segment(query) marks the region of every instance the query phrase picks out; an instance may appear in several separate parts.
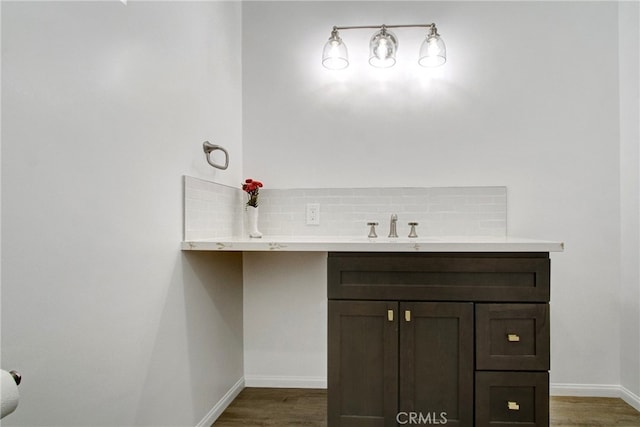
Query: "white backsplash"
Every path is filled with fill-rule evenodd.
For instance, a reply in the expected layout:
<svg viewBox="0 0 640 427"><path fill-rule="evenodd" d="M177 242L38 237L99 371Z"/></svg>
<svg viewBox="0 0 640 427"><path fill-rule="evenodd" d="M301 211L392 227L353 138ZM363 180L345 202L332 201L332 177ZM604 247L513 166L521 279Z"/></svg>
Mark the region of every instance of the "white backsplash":
<svg viewBox="0 0 640 427"><path fill-rule="evenodd" d="M242 190L235 188L188 176L184 176L184 241L220 238L221 237L237 237L243 235L243 223L242 219L244 198Z"/></svg>
<svg viewBox="0 0 640 427"><path fill-rule="evenodd" d="M397 234L404 238L409 232L408 222L418 222L417 232L420 237L437 236L506 236L507 222L507 187L424 187L420 188L334 188L312 189L261 189L259 201L260 211L259 229L266 236L367 236L369 228L366 223L370 221L378 222L377 232L382 238L389 233L389 222L392 212L398 215ZM235 188L185 176L185 215L184 240L197 240L224 237L244 237L244 205L246 197L240 188ZM306 207L308 203L320 204L320 225L306 225Z"/></svg>
<svg viewBox="0 0 640 427"><path fill-rule="evenodd" d="M418 222L417 232L419 236L506 236L506 187L452 187L448 188L369 188L272 190L268 189L261 191L260 214L261 219L260 226L262 233L270 235L318 235L322 236L341 235L366 236L369 229L367 222L378 222L377 232L379 236L386 236L389 232L390 215L394 213L398 215L397 234L406 237L409 232L408 222ZM320 225L306 225L306 206L309 202L320 204Z"/></svg>

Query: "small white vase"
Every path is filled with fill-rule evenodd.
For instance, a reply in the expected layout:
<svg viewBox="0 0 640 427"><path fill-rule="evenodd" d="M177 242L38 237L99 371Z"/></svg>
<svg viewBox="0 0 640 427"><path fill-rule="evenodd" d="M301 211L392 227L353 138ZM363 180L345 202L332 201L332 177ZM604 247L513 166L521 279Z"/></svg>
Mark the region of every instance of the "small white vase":
<svg viewBox="0 0 640 427"><path fill-rule="evenodd" d="M257 207L247 206L246 210L247 210L249 237L254 238L262 238L262 233L258 230L258 226L259 208Z"/></svg>

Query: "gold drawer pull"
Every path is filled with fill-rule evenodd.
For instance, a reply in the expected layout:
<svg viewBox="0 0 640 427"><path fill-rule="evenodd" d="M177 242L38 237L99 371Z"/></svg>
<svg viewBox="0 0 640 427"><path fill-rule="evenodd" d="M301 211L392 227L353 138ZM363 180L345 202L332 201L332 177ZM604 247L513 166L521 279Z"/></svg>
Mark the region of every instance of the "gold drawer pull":
<svg viewBox="0 0 640 427"><path fill-rule="evenodd" d="M410 322L411 320L411 311L409 310L405 310L405 318L406 322Z"/></svg>
<svg viewBox="0 0 640 427"><path fill-rule="evenodd" d="M392 310L388 310L387 317L388 315L388 321L393 322L394 318L394 311Z"/></svg>
<svg viewBox="0 0 640 427"><path fill-rule="evenodd" d="M508 409L514 411L518 411L520 408L519 404L517 402L509 401L507 403Z"/></svg>
<svg viewBox="0 0 640 427"><path fill-rule="evenodd" d="M515 334L508 334L507 337L508 341L511 342L519 342L520 340L520 339L519 335Z"/></svg>

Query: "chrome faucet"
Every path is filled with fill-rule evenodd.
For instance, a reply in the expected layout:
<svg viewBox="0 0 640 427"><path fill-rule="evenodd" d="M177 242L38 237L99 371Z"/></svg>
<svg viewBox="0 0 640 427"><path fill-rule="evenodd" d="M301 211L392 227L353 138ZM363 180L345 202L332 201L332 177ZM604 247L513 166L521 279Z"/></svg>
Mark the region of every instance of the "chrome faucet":
<svg viewBox="0 0 640 427"><path fill-rule="evenodd" d="M398 220L397 214L393 214L391 215L390 224L390 232L388 237L391 238L396 238L398 237L396 225L397 225L397 218Z"/></svg>

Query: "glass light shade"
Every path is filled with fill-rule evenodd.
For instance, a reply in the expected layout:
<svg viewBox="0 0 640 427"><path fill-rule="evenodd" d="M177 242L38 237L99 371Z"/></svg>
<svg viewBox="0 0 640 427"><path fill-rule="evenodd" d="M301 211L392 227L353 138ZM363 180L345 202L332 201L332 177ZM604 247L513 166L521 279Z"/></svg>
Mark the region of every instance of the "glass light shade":
<svg viewBox="0 0 640 427"><path fill-rule="evenodd" d="M322 61L323 66L329 69L336 70L344 69L349 65L348 54L346 46L342 41L342 40L335 32L329 39L323 48Z"/></svg>
<svg viewBox="0 0 640 427"><path fill-rule="evenodd" d="M383 28L372 36L370 43L370 50L369 61L370 65L379 68L387 68L393 66L396 62L395 56L398 46L397 39L393 33Z"/></svg>
<svg viewBox="0 0 640 427"><path fill-rule="evenodd" d="M439 35L430 34L423 42L420 48L418 63L424 67L436 67L442 65L446 62L446 47Z"/></svg>

